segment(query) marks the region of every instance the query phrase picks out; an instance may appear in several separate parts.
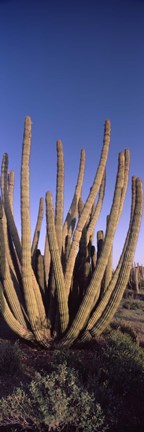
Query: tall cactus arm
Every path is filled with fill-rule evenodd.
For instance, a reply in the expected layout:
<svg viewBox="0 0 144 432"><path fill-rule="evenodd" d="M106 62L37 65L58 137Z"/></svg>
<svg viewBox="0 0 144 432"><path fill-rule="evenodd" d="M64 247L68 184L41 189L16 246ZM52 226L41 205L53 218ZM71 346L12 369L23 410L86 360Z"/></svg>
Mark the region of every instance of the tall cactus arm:
<svg viewBox="0 0 144 432"><path fill-rule="evenodd" d="M105 329L112 319L119 305L128 282L132 263L134 257L135 249L139 232L142 214L143 206L143 201L142 182L138 177L136 180L136 201L133 218L130 229L129 239L123 259L123 263L122 264L117 282L110 298L108 302L107 300L106 306L102 314L99 319L91 330L92 336L97 336L101 334Z"/></svg>
<svg viewBox="0 0 144 432"><path fill-rule="evenodd" d="M78 203L78 213L79 219L81 215L84 207L84 201L83 203L82 197L80 197Z"/></svg>
<svg viewBox="0 0 144 432"><path fill-rule="evenodd" d="M9 231L12 239L15 246L17 255L21 264L22 262L22 247L11 209L7 188L7 182L8 160L8 156L5 152L3 159L2 166L2 182L3 186L4 202L5 208L8 224ZM24 231L24 237L27 245L27 237L25 236L26 232L28 236L27 227L28 222L29 240L30 242L30 215L28 220L27 218L29 211L29 167L30 147L27 153L27 146L26 148L26 156L24 151L22 156L22 160L21 179L23 178L23 182L21 181L21 203L23 203L23 207L21 204L21 216L24 212L26 224L25 229L23 231L23 221L22 224L22 232ZM46 322L46 317L44 307L42 300L40 291L34 274L31 267L31 277L33 282L34 289L34 293L38 307L39 313L41 317L41 320L43 323ZM26 195L28 202L26 206L25 205L26 201L25 200L25 192L28 191ZM30 263L30 267L31 265L31 249L29 255ZM25 150L25 138L23 148ZM28 175L26 176L26 170L28 171ZM25 162L26 160L26 169L25 171ZM24 186L24 193L23 190L22 183ZM28 189L26 188L28 183ZM28 142L26 139L26 144ZM26 184L25 182L26 179ZM27 269L27 264L26 267Z"/></svg>
<svg viewBox="0 0 144 432"><path fill-rule="evenodd" d="M31 141L31 119L27 116L25 120L24 128L23 147L22 155L21 174L21 217L22 239L22 275L23 287L26 305L29 319L33 330L37 338L39 338L40 322L40 318L39 311L37 303L35 296L34 290L31 266L31 247L30 226L30 222L29 183L29 164Z"/></svg>
<svg viewBox="0 0 144 432"><path fill-rule="evenodd" d="M125 163L124 168L124 182L122 190L120 206L117 223L118 224L123 208L125 198L128 184L129 173L130 163L130 153L128 149L125 149L124 154L124 159ZM112 248L111 250L108 261L103 281L102 293L106 290L108 286L112 276ZM115 275L115 279L118 275L118 270L119 272L118 268L117 271ZM107 216L107 222L108 224L108 220L109 216ZM132 201L134 204L134 199ZM132 183L133 185L133 182ZM133 189L133 186L132 187Z"/></svg>
<svg viewBox="0 0 144 432"><path fill-rule="evenodd" d="M85 164L85 151L83 148L81 151L79 168L78 177L75 189L74 194L71 205L65 220L63 228L63 244L65 244L65 240L67 234L68 236L70 226L73 218L77 217L78 208L78 204L81 194L84 176Z"/></svg>
<svg viewBox="0 0 144 432"><path fill-rule="evenodd" d="M46 287L48 287L49 275L50 269L50 265L51 259L49 247L47 234L46 232L45 241L44 256L44 265L45 277Z"/></svg>
<svg viewBox="0 0 144 432"><path fill-rule="evenodd" d="M104 276L103 285L103 291L104 293L107 289L112 278L113 266L113 247L110 252L109 259L108 257L108 262L106 268Z"/></svg>
<svg viewBox="0 0 144 432"><path fill-rule="evenodd" d="M118 169L117 178L115 188L113 201L110 214L104 242L103 246L103 250L98 260L97 265L90 283L88 287L85 295L80 306L76 316L70 328L64 338L62 344L70 346L73 342L78 336L80 332L85 326L90 314L96 294L96 292L99 297L100 288L105 269L111 249L117 223L119 209L120 205L121 195L124 179L124 153L119 153Z"/></svg>
<svg viewBox="0 0 144 432"><path fill-rule="evenodd" d="M95 227L96 224L100 214L103 202L105 191L106 177L106 173L105 171L102 180L102 182L100 187L98 200L92 217L88 226L87 233L87 242L89 242L89 239L93 237L93 234Z"/></svg>
<svg viewBox="0 0 144 432"><path fill-rule="evenodd" d="M131 225L133 218L135 206L136 200L136 177L133 176L132 179L132 192L131 207L130 220L129 227L125 241L122 253L119 260L118 264L113 274L112 279L110 283L109 290L109 295L113 290L114 286L115 286L118 279L118 278L122 264L123 264L123 260L124 256L129 240L129 238L131 230Z"/></svg>
<svg viewBox="0 0 144 432"><path fill-rule="evenodd" d="M11 275L15 281L15 286L17 294L19 291L19 299L21 298L22 301L21 288L19 284L19 278L17 274L17 269L15 266L14 258L16 253L13 247L13 244L11 238L10 232L8 228L8 225L5 211L4 207L4 203L5 201L5 206L7 209L7 196L6 198L7 190L7 163L8 159L7 158L7 154L5 154L3 158L2 167L2 174L1 178L3 179L2 184L3 182L3 190L2 194L3 198L3 205L2 207L2 203L0 203L3 215L2 221L4 233L5 233L5 248L7 260L8 264L10 268Z"/></svg>
<svg viewBox="0 0 144 432"><path fill-rule="evenodd" d="M4 294L3 291L3 287L1 281L0 284L0 311L4 319L8 325L11 329L13 331L20 336L20 337L30 341L34 341L34 337L31 331L27 329L21 324L19 322L14 316L10 309Z"/></svg>
<svg viewBox="0 0 144 432"><path fill-rule="evenodd" d="M65 283L67 294L68 296L69 294L73 271L78 248L83 228L91 211L92 206L95 200L95 199L100 187L104 173L109 150L110 140L110 122L107 120L105 123L104 135L103 146L101 154L100 161L98 167L93 184L86 202L80 217L78 221L77 226L75 231L71 248L68 261L67 264L65 276Z"/></svg>
<svg viewBox="0 0 144 432"><path fill-rule="evenodd" d="M91 330L95 325L95 324L100 318L105 309L117 283L119 277L120 271L123 265L124 258L128 245L130 239L132 222L133 222L134 213L136 202L136 178L132 176L132 197L131 210L129 227L125 241L122 253L117 266L114 272L111 280L109 284L108 288L96 309L89 320L86 331L83 336L83 340L88 337L87 336L87 330Z"/></svg>
<svg viewBox="0 0 144 432"><path fill-rule="evenodd" d="M39 206L38 214L37 219L36 225L34 233L34 235L32 243L31 251L32 257L33 257L36 251L38 245L40 233L41 227L42 222L44 213L44 198L41 197L40 199Z"/></svg>
<svg viewBox="0 0 144 432"><path fill-rule="evenodd" d="M0 249L1 253L0 266L0 278L3 284L4 290L6 294L10 306L16 319L25 327L26 327L26 325L25 320L23 315L18 297L14 287L10 272L9 266L6 253L7 249L6 242L7 238L7 234L6 225L4 222L2 206L1 201L0 203Z"/></svg>
<svg viewBox="0 0 144 432"><path fill-rule="evenodd" d="M63 218L64 196L64 161L63 148L61 140L58 140L56 144L57 144L57 171L56 192L55 214L55 226L58 245L59 249L60 256L61 258L62 248L62 236ZM56 289L55 278L53 273L53 269L51 266L51 274L49 286L50 294L50 298L48 312L48 321L50 322L50 326L53 327L54 318L55 316L54 303L56 303L56 298L55 293Z"/></svg>
<svg viewBox="0 0 144 432"><path fill-rule="evenodd" d="M57 172L56 191L56 196L55 215L55 224L57 239L60 253L61 255L62 243L62 236L63 218L64 198L64 161L63 148L61 140L57 140Z"/></svg>
<svg viewBox="0 0 144 432"><path fill-rule="evenodd" d="M55 227L54 218L54 213L52 201L52 197L50 192L46 192L46 212L47 228L47 232L51 256L53 267L56 286L58 301L59 310L60 318L61 332L63 333L66 329L67 328L69 319L68 304L65 288L64 279L60 257Z"/></svg>
<svg viewBox="0 0 144 432"><path fill-rule="evenodd" d="M1 199L0 197L0 276L1 280L4 280L5 276L6 266L6 260L5 247L4 238L3 225L2 221L3 215L3 211Z"/></svg>
<svg viewBox="0 0 144 432"><path fill-rule="evenodd" d="M104 232L101 230L100 229L97 233L97 258L98 260L101 255L103 247L104 241Z"/></svg>
<svg viewBox="0 0 144 432"><path fill-rule="evenodd" d="M8 178L8 192L10 204L12 213L14 213L13 205L14 191L14 172L12 169L9 173Z"/></svg>
<svg viewBox="0 0 144 432"><path fill-rule="evenodd" d="M7 182L8 174L8 155L5 153L3 157L2 164L2 172L1 176L2 182L2 198L6 215L8 226L12 241L13 241L16 249L16 251L20 261L21 261L21 244L17 228L16 227L12 211L9 198L8 191L8 186Z"/></svg>
<svg viewBox="0 0 144 432"><path fill-rule="evenodd" d="M124 202L127 189L129 176L130 162L130 153L128 149L125 149L124 154L125 158L125 162L124 179L124 184L122 192L122 196L120 208L119 214L119 218L120 218L123 208L123 204Z"/></svg>

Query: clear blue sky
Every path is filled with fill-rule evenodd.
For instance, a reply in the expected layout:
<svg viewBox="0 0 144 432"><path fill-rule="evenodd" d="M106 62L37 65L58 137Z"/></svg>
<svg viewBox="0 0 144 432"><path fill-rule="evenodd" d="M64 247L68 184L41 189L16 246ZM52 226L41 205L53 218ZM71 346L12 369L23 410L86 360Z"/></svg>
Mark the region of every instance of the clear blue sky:
<svg viewBox="0 0 144 432"><path fill-rule="evenodd" d="M31 163L31 217L32 233L34 228L40 196L44 196L47 190L55 191L56 163L56 140L61 137L65 153L65 212L70 204L75 184L79 162L80 149L84 147L86 151L86 167L83 197L85 198L91 186L100 155L103 136L103 125L106 118L111 119L112 129L111 144L109 158L107 166L107 183L105 201L97 229L105 229L106 214L109 214L116 173L118 152L128 147L131 153L131 164L129 186L123 212L115 238L114 247L114 266L120 254L128 226L131 195L131 175L140 176L144 180L144 0L133 0L0 0L0 157L7 151L9 155L9 168L15 170L15 217L20 230L20 209L19 191L21 154L24 118L27 114L31 116L33 124ZM144 218L143 220L135 257L135 262L144 263ZM41 248L43 248L44 226L41 241Z"/></svg>

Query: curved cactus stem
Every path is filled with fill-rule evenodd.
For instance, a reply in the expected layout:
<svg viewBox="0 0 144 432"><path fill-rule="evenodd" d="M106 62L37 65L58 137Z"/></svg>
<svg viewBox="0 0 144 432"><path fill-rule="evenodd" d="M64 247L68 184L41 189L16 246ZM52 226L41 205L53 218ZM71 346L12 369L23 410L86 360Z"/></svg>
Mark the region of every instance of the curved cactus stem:
<svg viewBox="0 0 144 432"><path fill-rule="evenodd" d="M2 206L0 202L0 248L1 252L0 267L0 276L1 280L3 283L4 290L5 292L11 308L16 319L26 328L26 323L23 315L18 297L14 287L13 282L11 278L9 267L7 260L5 242L5 238L7 234L3 225L3 215Z"/></svg>
<svg viewBox="0 0 144 432"><path fill-rule="evenodd" d="M130 227L127 244L119 274L116 284L112 292L111 287L109 291L109 287L102 302L98 309L97 320L96 324L94 326L90 331L92 336L97 336L101 334L105 329L109 323L112 319L119 305L128 282L132 263L134 256L135 249L139 232L142 214L143 206L143 201L142 182L138 177L136 180L136 200L133 218L132 222L130 223ZM101 308L101 314L98 320L100 311ZM105 308L101 307L105 304ZM88 328L91 324L89 322Z"/></svg>
<svg viewBox="0 0 144 432"><path fill-rule="evenodd" d="M60 257L61 257L62 253L62 240L63 218L64 196L64 161L63 148L61 140L58 140L56 144L57 146L57 171L56 192L55 214L55 226L56 234L58 245ZM49 301L48 314L48 321L53 331L54 324L54 320L56 319L56 309L57 305L56 292L56 286L53 266L51 266L50 278L49 285L50 296Z"/></svg>
<svg viewBox="0 0 144 432"><path fill-rule="evenodd" d="M63 148L61 140L58 140L56 144L57 144L57 172L56 191L56 195L55 214L55 225L57 238L60 254L61 256L62 244L62 238L63 218L64 198L64 161Z"/></svg>
<svg viewBox="0 0 144 432"><path fill-rule="evenodd" d="M110 252L109 259L108 257L108 261L105 271L103 281L103 286L101 292L101 296L106 291L109 284L111 280L112 276L113 267L112 266L113 256L112 251L113 247ZM108 217L107 215L107 225L108 223L109 215Z"/></svg>
<svg viewBox="0 0 144 432"><path fill-rule="evenodd" d="M78 177L75 189L74 194L71 205L65 220L63 227L63 247L65 244L65 239L68 234L69 234L69 230L73 219L77 217L78 209L78 204L81 194L84 176L85 164L85 152L83 148L81 151L79 168Z"/></svg>
<svg viewBox="0 0 144 432"><path fill-rule="evenodd" d="M45 277L46 287L48 287L49 275L50 269L50 265L51 259L49 247L47 234L46 232L45 241L44 256L44 265Z"/></svg>
<svg viewBox="0 0 144 432"><path fill-rule="evenodd" d="M36 270L38 283L40 287L41 291L44 296L45 292L45 282L44 265L44 259L43 255L39 252L38 256L37 254L36 265Z"/></svg>
<svg viewBox="0 0 144 432"><path fill-rule="evenodd" d="M22 157L21 172L21 216L22 238L22 275L23 287L24 293L28 316L34 333L37 340L41 342L46 338L46 333L43 327L46 326L46 317L43 304L41 294L38 285L35 280L34 274L32 273L31 262L31 249L30 226L30 215L29 192L29 164L31 141L31 119L27 116L25 120L24 130L23 145ZM35 287L36 292L33 291ZM39 299L40 305L38 302Z"/></svg>
<svg viewBox="0 0 144 432"><path fill-rule="evenodd" d="M99 320L112 294L118 280L119 275L122 267L125 254L130 238L131 233L131 229L134 213L136 201L136 179L134 176L132 179L132 199L131 210L129 227L127 235L125 241L122 253L117 266L114 272L111 280L107 290L105 294L98 305L96 309L89 320L87 327L82 337L83 340L85 340L85 334L94 327L95 323Z"/></svg>
<svg viewBox="0 0 144 432"><path fill-rule="evenodd" d="M5 153L3 157L2 166L2 173L1 177L2 181L2 199L6 215L8 226L9 231L11 236L11 238L14 243L16 249L17 255L18 256L20 261L21 261L21 244L19 236L15 223L11 207L8 192L8 186L7 182L8 174L8 155Z"/></svg>
<svg viewBox="0 0 144 432"><path fill-rule="evenodd" d="M2 221L3 217L3 210L1 201L1 197L0 199L0 276L2 280L5 278L6 266L6 257L5 244L4 240L3 223Z"/></svg>
<svg viewBox="0 0 144 432"><path fill-rule="evenodd" d="M14 189L14 172L12 169L9 173L8 178L8 192L10 204L12 213L14 213L13 205Z"/></svg>
<svg viewBox="0 0 144 432"><path fill-rule="evenodd" d="M65 272L66 266L68 259L70 251L71 245L71 239L70 235L67 235L65 239L65 251L63 259L63 264L64 274Z"/></svg>
<svg viewBox="0 0 144 432"><path fill-rule="evenodd" d="M83 228L91 211L94 202L100 187L104 173L109 150L110 140L110 123L108 120L105 122L104 137L103 146L101 154L100 161L98 167L93 184L86 202L80 217L78 221L77 226L75 231L71 248L65 274L65 283L67 294L68 296L69 294L73 271L79 243L81 236Z"/></svg>
<svg viewBox="0 0 144 432"><path fill-rule="evenodd" d="M4 319L8 325L11 329L13 331L20 336L20 337L30 341L34 341L34 337L31 331L27 329L23 326L18 321L14 316L9 307L5 297L3 291L2 283L0 281L0 311Z"/></svg>
<svg viewBox="0 0 144 432"><path fill-rule="evenodd" d="M97 258L98 260L101 255L103 247L104 241L104 232L101 230L100 229L97 233Z"/></svg>
<svg viewBox="0 0 144 432"><path fill-rule="evenodd" d="M115 188L113 201L110 214L104 242L103 246L103 250L98 260L97 265L90 283L88 287L85 295L82 301L76 316L70 328L66 334L62 341L62 345L68 346L72 344L86 324L88 320L91 310L93 307L93 303L96 296L99 297L101 283L107 263L108 259L111 249L117 223L118 215L120 206L121 198L121 194L123 186L124 178L124 154L121 152L119 155L117 176Z"/></svg>
<svg viewBox="0 0 144 432"><path fill-rule="evenodd" d="M47 232L51 256L53 267L56 286L56 291L57 293L59 310L60 318L61 332L63 333L66 329L68 325L69 319L68 305L66 293L65 289L64 278L60 257L59 249L57 239L54 220L54 213L52 200L52 196L50 192L46 192L46 210Z"/></svg>
<svg viewBox="0 0 144 432"><path fill-rule="evenodd" d="M8 155L4 154L2 165L2 176L3 192L5 209L7 218L9 231L13 242L15 246L17 255L20 262L21 264L22 262L22 247L17 230L14 219L11 209L7 188L7 182L8 160ZM24 187L24 194L23 207L25 216L26 226L28 221L29 235L29 242L30 240L30 218L28 218L29 211L29 169L30 145L30 140L28 144L29 145L28 152L26 152L26 170L28 170L28 173L26 177L26 171L24 171L24 177L23 181ZM33 282L34 289L34 293L38 307L38 314L40 314L40 319L44 326L46 325L46 317L44 307L42 300L40 290L31 267L31 277ZM26 189L28 190L27 198L28 198L28 204L26 208L25 206L25 193ZM31 250L29 254L30 266L31 266ZM28 189L26 183L25 185L25 180L27 180L28 182ZM23 161L23 155L22 157L22 163ZM24 292L24 297L25 295L25 290ZM23 229L23 225L22 223L22 227ZM22 186L21 189L22 191ZM38 316L37 319L38 321Z"/></svg>
<svg viewBox="0 0 144 432"><path fill-rule="evenodd" d="M84 207L84 201L83 203L82 197L80 197L78 203L78 213L79 219L81 215Z"/></svg>
<svg viewBox="0 0 144 432"><path fill-rule="evenodd" d="M112 278L113 266L112 268L113 258L113 251L112 253L113 247L110 252L109 259L108 257L108 262L106 268L103 281L103 291L104 293L107 289Z"/></svg>
<svg viewBox="0 0 144 432"><path fill-rule="evenodd" d="M100 214L102 207L105 192L106 176L106 172L104 172L104 173L101 184L99 192L99 195L97 203L91 219L88 226L87 231L87 242L89 242L90 238L92 239L95 227L96 224Z"/></svg>
<svg viewBox="0 0 144 432"><path fill-rule="evenodd" d="M38 245L40 233L41 227L42 222L44 213L44 199L42 196L40 199L37 220L35 229L32 243L31 252L32 258L34 258Z"/></svg>
<svg viewBox="0 0 144 432"><path fill-rule="evenodd" d="M131 210L129 227L127 235L125 241L122 253L121 254L118 264L114 272L111 280L103 298L101 300L99 304L94 312L91 317L88 323L88 328L90 329L94 326L96 322L100 317L105 308L106 304L109 300L112 293L117 283L121 268L122 268L124 257L129 241L131 233L131 227L133 219L136 201L136 177L132 177L132 197Z"/></svg>
<svg viewBox="0 0 144 432"><path fill-rule="evenodd" d="M124 183L122 193L120 208L119 213L119 218L120 218L123 208L123 206L124 202L127 189L128 183L129 174L130 164L130 153L128 149L125 149L124 154L125 158L125 162L124 177Z"/></svg>

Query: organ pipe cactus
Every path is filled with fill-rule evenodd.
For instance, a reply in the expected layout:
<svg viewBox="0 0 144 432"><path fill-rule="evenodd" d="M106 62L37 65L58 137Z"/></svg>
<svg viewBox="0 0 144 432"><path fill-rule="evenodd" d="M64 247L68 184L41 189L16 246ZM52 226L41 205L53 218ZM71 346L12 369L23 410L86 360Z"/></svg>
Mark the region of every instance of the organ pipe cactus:
<svg viewBox="0 0 144 432"><path fill-rule="evenodd" d="M133 294L139 294L141 286L144 285L144 267L138 263L134 263L131 269L130 274L129 280L128 283L128 288L133 290Z"/></svg>
<svg viewBox="0 0 144 432"><path fill-rule="evenodd" d="M106 172L106 165L110 142L110 120L105 121L103 144L99 163L86 203L82 198L82 191L85 163L85 150L81 151L78 176L70 208L63 222L64 196L64 159L63 146L61 140L57 140L57 166L56 201L54 209L52 196L50 192L46 192L45 200L46 204L46 232L44 254L43 256L38 247L40 233L44 210L44 198L40 199L38 215L33 240L31 245L29 178L29 165L31 146L31 117L26 117L24 127L21 173L21 239L15 223L13 204L14 174L12 171L8 172L8 155L4 154L2 163L1 182L0 223L0 310L9 327L22 338L37 342L47 348L53 341L63 346L69 346L77 340L86 340L97 336L102 333L111 320L120 302L128 281L132 264L142 216L142 184L140 178L132 177L132 202L129 228L121 255L116 269L112 272L112 253L113 241L118 222L123 208L129 175L130 155L128 149L119 153L117 174L112 205L107 220L105 234L102 230L97 232L97 246L93 244L95 227L102 207L105 192Z"/></svg>

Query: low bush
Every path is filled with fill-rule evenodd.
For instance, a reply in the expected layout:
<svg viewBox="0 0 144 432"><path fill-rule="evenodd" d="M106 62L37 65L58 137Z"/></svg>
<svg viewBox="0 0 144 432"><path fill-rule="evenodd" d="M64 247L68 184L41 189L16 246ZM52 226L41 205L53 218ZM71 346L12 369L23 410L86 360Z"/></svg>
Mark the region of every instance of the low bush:
<svg viewBox="0 0 144 432"><path fill-rule="evenodd" d="M144 429L144 413L143 409L144 391L144 352L132 339L129 335L123 333L119 330L110 330L105 340L101 341L101 350L94 353L90 364L85 362L83 374L85 380L87 380L89 390L93 391L95 395L95 399L98 400L103 410L111 432L120 432L123 430L126 432L142 432Z"/></svg>
<svg viewBox="0 0 144 432"><path fill-rule="evenodd" d="M0 425L13 424L19 423L25 430L29 427L33 427L37 431L67 431L74 432L78 431L82 432L104 432L108 430L105 421L103 412L99 403L96 402L93 392L89 393L80 380L78 374L73 368L69 368L65 362L61 364L50 374L36 373L35 378L28 386L24 388L22 386L14 391L12 395L0 400Z"/></svg>
<svg viewBox="0 0 144 432"><path fill-rule="evenodd" d="M17 432L25 431L46 432L50 431L69 432L119 432L123 431L128 432L143 432L144 428L144 412L143 408L144 392L144 352L134 341L133 335L126 334L118 329L114 329L109 328L105 335L82 346L78 346L74 349L54 351L50 361L45 370L40 371L35 374L35 378L28 384L21 384L12 394L0 400L0 425L11 426L10 432L16 431L16 425L18 425Z"/></svg>

